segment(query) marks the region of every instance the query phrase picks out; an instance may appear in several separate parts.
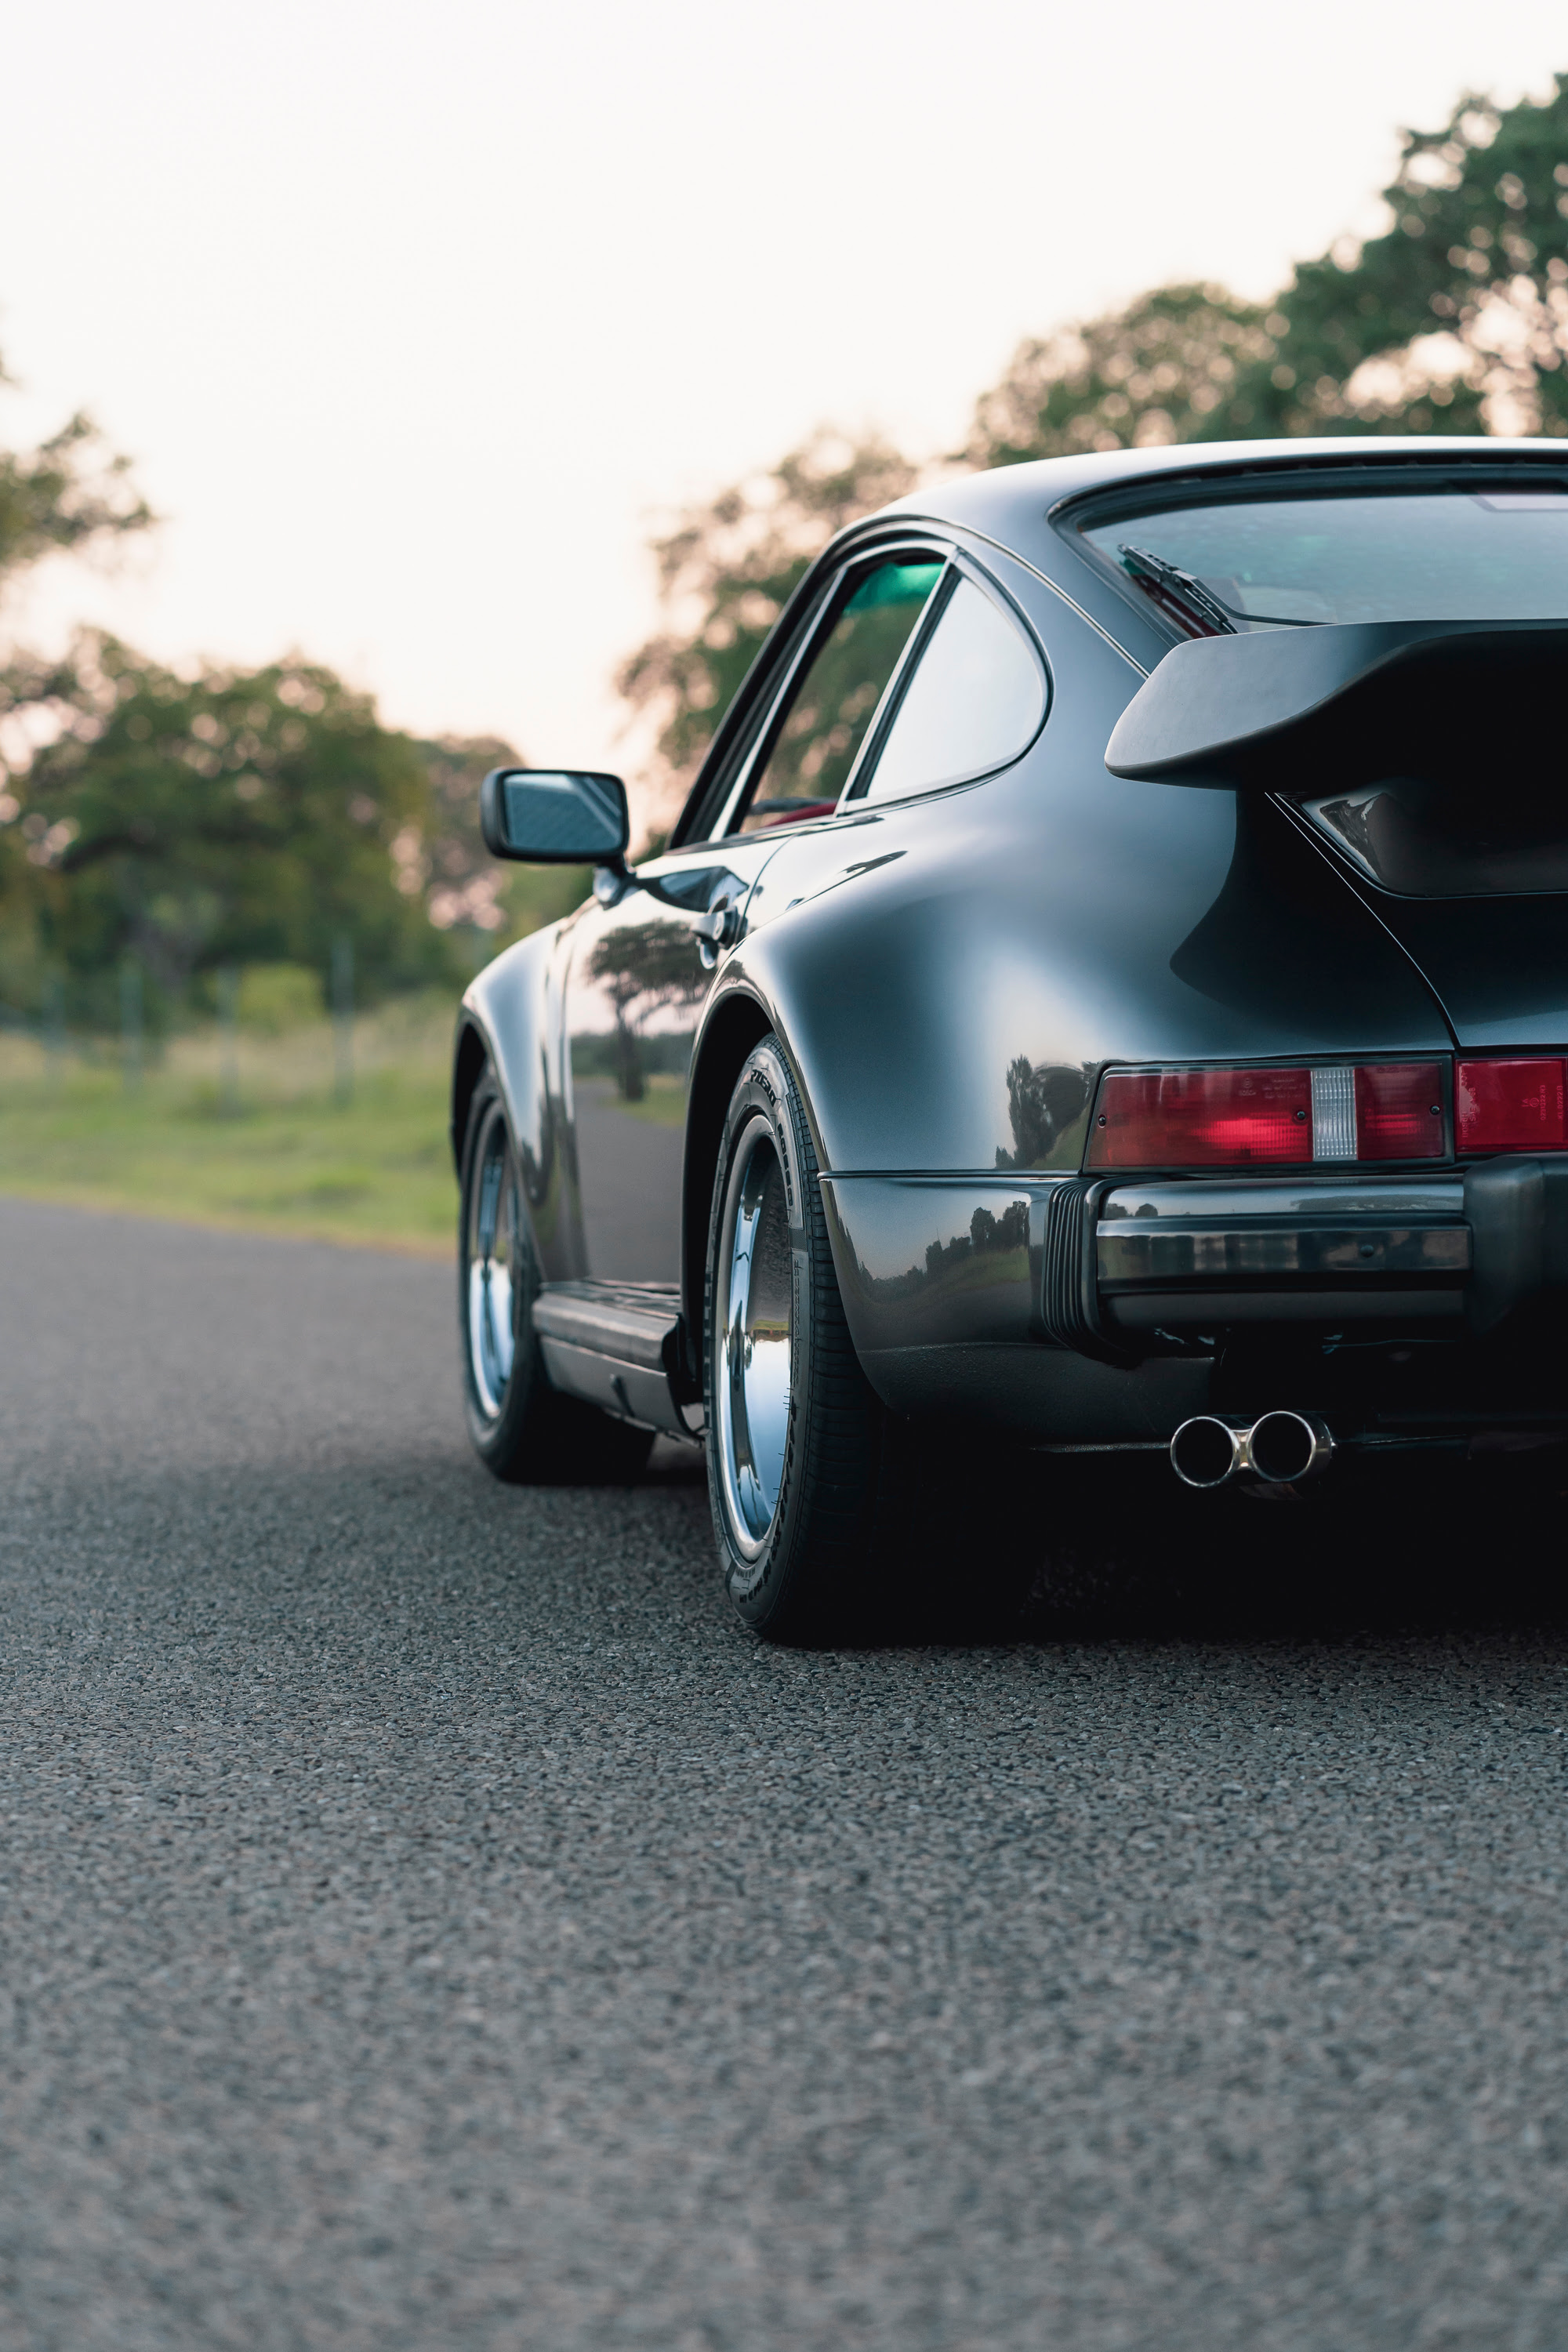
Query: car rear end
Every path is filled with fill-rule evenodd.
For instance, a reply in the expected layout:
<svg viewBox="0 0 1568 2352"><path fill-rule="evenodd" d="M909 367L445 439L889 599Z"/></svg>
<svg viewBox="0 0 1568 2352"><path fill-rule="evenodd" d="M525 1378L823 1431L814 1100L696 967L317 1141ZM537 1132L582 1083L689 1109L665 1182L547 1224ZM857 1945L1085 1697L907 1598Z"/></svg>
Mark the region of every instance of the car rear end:
<svg viewBox="0 0 1568 2352"><path fill-rule="evenodd" d="M1561 749L1568 642L1568 478L1558 462L1447 454L1439 462L1264 472L1163 490L1145 511L1091 509L1071 525L1087 554L1157 607L1177 642L1119 723L1106 757L1113 774L1267 802L1408 956L1441 1010L1452 1052L1379 1055L1376 1004L1368 1004L1366 1054L1274 1062L1110 1066L1100 1077L1081 1178L1052 1202L1059 1303L1046 1298L1046 1322L1087 1324L1109 1360L1213 1350L1215 1410L1173 1444L1174 1466L1194 1485L1270 1473L1283 1460L1313 1475L1343 1452L1550 1444L1568 1436L1568 1394L1559 1335L1568 1298L1568 803ZM1281 1402L1301 1422L1293 1434L1258 1423Z"/></svg>
<svg viewBox="0 0 1568 2352"><path fill-rule="evenodd" d="M1301 1475L1325 1469L1334 1451L1553 1442L1568 1433L1568 1394L1558 1333L1568 1299L1568 1139L1563 1055L1463 1054L1418 1059L1106 1070L1099 1086L1084 1176L1053 1191L1042 1271L1047 1328L1127 1366L1163 1354L1215 1359L1214 1415L1240 1431L1278 1409L1314 1417L1327 1434L1310 1445L1305 1423L1292 1440ZM1194 1435L1173 1450L1178 1471L1195 1485L1268 1472L1242 1443L1218 1447Z"/></svg>

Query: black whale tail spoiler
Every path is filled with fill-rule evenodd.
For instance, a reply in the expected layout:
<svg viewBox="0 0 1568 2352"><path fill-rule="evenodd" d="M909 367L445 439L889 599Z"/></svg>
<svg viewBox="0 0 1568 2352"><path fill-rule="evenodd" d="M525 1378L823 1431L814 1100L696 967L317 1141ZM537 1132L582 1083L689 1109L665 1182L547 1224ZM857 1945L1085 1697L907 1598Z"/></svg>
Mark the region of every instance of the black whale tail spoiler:
<svg viewBox="0 0 1568 2352"><path fill-rule="evenodd" d="M1559 772L1568 767L1568 620L1517 622L1433 620L1305 626L1195 639L1167 653L1123 712L1106 749L1106 767L1123 779L1222 788L1255 784L1285 791L1324 791L1343 781L1348 767L1368 776L1394 772L1450 772L1481 755L1518 772L1521 762L1542 758Z"/></svg>

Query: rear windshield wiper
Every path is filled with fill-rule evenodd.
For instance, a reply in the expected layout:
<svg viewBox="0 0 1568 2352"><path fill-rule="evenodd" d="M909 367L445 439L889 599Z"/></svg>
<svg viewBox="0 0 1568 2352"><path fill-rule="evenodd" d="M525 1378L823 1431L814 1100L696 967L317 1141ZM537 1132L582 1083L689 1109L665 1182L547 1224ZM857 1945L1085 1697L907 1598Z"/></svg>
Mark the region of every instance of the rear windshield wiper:
<svg viewBox="0 0 1568 2352"><path fill-rule="evenodd" d="M1239 633L1225 608L1198 578L1156 554L1122 542L1117 551L1129 575L1160 609L1189 629L1204 636Z"/></svg>

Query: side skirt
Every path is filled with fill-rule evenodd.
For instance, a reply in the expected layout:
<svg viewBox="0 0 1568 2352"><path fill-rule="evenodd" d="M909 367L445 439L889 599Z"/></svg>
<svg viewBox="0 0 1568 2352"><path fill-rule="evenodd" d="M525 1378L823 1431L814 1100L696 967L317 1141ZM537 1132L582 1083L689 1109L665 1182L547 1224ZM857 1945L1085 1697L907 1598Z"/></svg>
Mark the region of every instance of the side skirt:
<svg viewBox="0 0 1568 2352"><path fill-rule="evenodd" d="M690 1441L702 1435L702 1412L682 1376L683 1321L676 1286L624 1284L584 1279L543 1285L534 1301L531 1319L552 1385L614 1415Z"/></svg>

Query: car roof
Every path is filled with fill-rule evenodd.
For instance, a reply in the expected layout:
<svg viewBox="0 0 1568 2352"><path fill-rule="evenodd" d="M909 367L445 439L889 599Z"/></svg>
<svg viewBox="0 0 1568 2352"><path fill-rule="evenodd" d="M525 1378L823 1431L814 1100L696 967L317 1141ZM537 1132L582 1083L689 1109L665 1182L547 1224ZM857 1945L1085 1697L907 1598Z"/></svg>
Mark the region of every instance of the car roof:
<svg viewBox="0 0 1568 2352"><path fill-rule="evenodd" d="M952 478L910 494L882 510L877 520L905 516L970 530L1037 563L1063 548L1047 518L1066 501L1102 488L1124 489L1143 480L1155 488L1180 478L1191 480L1331 467L1340 471L1360 465L1386 467L1413 460L1441 463L1471 458L1492 466L1526 462L1568 467L1568 441L1548 437L1502 440L1487 436L1399 436L1368 434L1327 437L1183 444L1148 449L1120 449L1034 461Z"/></svg>

